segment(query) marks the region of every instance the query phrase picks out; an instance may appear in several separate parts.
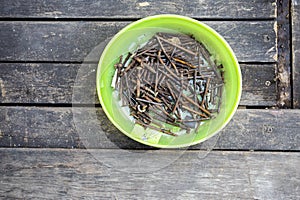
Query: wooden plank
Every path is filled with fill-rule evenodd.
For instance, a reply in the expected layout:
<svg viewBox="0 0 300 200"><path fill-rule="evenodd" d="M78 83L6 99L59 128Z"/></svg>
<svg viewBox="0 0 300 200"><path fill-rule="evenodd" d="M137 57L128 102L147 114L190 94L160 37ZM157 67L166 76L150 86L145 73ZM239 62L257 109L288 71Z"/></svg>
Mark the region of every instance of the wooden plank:
<svg viewBox="0 0 300 200"><path fill-rule="evenodd" d="M0 51L0 61L30 61L82 62L86 56L90 53L95 46L116 33L130 22L84 22L80 21L68 22L24 22L20 21L14 22L1 21L0 24ZM277 57L276 40L276 34L274 28L274 21L258 21L254 22L244 21L208 21L204 22L219 32L228 42L232 47L237 57L240 62L275 62Z"/></svg>
<svg viewBox="0 0 300 200"><path fill-rule="evenodd" d="M300 2L295 0L293 0L291 6L292 12L292 67L293 87L293 107L296 108L300 108L300 85L299 87L300 79Z"/></svg>
<svg viewBox="0 0 300 200"><path fill-rule="evenodd" d="M0 68L1 72L0 77L1 89L0 102L3 103L65 103L72 104L72 92L78 69L82 65L78 64L56 64L44 63L38 64L30 63L32 64L14 63L1 63ZM95 98L91 98L90 102L82 102L85 103L91 103ZM95 77L93 77L94 83L95 81ZM90 79L86 79L87 82Z"/></svg>
<svg viewBox="0 0 300 200"><path fill-rule="evenodd" d="M0 103L62 103L71 104L74 86L79 68L81 68L81 71L87 69L87 64L58 64L42 63L38 64L28 63L0 63L1 74L0 75ZM276 85L274 81L275 75L275 64L256 65L248 64L241 64L241 68L243 76L243 93L240 105L244 105L251 106L255 105L264 106L271 106L276 105ZM86 104L94 104L97 98L95 92L95 81L97 64L93 64L93 67L90 67L88 77L86 74L81 78L84 83L90 85L84 89L85 94L90 96L89 97L84 100L79 102Z"/></svg>
<svg viewBox="0 0 300 200"><path fill-rule="evenodd" d="M278 1L277 10L277 35L278 59L277 76L278 82L277 80L278 96L278 108L292 108L292 100L291 95L292 97L291 76L291 52L290 48L291 44L290 31L290 21L289 17L290 13L290 1Z"/></svg>
<svg viewBox="0 0 300 200"><path fill-rule="evenodd" d="M243 86L242 91L242 95L240 105L249 106L275 106L277 99L277 94L275 78L275 65L248 65L250 64L244 65L243 64L239 66L241 66Z"/></svg>
<svg viewBox="0 0 300 200"><path fill-rule="evenodd" d="M111 1L103 0L65 0L57 1L59 0L50 1L44 0L40 1L34 0L29 3L25 0L15 0L9 1L1 0L0 17L7 18L48 18L52 19L67 18L124 18L139 18L157 14L165 14L163 13L185 15L197 18L219 18L217 19L232 18L248 19L257 18L275 18L276 1L274 0L263 1L257 0L250 2L246 0L235 0L228 2L223 1L217 2L210 0L205 2L196 0L185 2L178 0L174 0L171 2L167 0L155 1L156 0L142 1L132 0L128 1L124 0Z"/></svg>
<svg viewBox="0 0 300 200"><path fill-rule="evenodd" d="M45 198L50 199L142 199L200 199L215 199L221 197L225 199L300 199L299 185L300 177L299 169L300 161L300 153L260 152L224 152L214 151L203 159L199 158L206 152L196 151L187 151L178 159L173 161L167 166L153 172L131 173L133 164L128 164L125 159L137 161L136 154L130 154L124 159L119 150L95 150L91 151L81 150L41 149L1 149L0 150L1 159L0 164L0 197L4 199L23 199L34 198L41 199ZM107 163L94 158L100 155L107 155L115 157L111 162L123 167L121 171L114 167L106 167ZM175 151L160 151L158 155L161 163L181 152ZM157 167L157 160L150 158L145 158L149 169Z"/></svg>
<svg viewBox="0 0 300 200"><path fill-rule="evenodd" d="M69 148L83 148L84 144L87 148L113 148L134 149L149 148L130 139L115 128L108 120L101 108L89 108L83 107L79 108L61 107L56 107L52 108L46 107L0 107L0 147L46 147ZM300 122L300 110L285 110L239 109L231 121L221 133L218 138L209 140L205 143L191 147L194 149L206 149L214 146L215 149L232 149L255 150L300 150L300 138L299 134ZM210 143L216 140L216 145Z"/></svg>

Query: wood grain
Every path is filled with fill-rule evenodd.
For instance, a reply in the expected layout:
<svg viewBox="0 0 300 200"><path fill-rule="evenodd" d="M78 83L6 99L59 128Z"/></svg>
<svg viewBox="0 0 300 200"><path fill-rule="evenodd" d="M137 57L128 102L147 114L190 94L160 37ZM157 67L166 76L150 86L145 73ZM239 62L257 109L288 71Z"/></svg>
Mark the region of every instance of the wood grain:
<svg viewBox="0 0 300 200"><path fill-rule="evenodd" d="M115 128L107 118L101 108L74 107L73 110L69 107L0 107L0 147L17 147L68 148L99 148L150 149L130 139ZM213 147L217 149L252 150L300 150L300 137L299 133L300 123L300 110L266 110L258 109L254 110L244 109L238 109L232 120L221 133L218 138L210 139L205 143L191 147L194 149L205 149Z"/></svg>
<svg viewBox="0 0 300 200"><path fill-rule="evenodd" d="M2 21L0 24L0 47L0 61L37 61L50 62L54 61L59 62L82 62L87 55L91 52L94 47L106 39L111 37L130 22L86 22L82 21L66 22L29 22L23 21L12 22ZM277 54L276 43L276 34L274 28L274 21L259 21L255 22L241 21L206 21L206 23L220 33L226 39L233 49L237 57L240 62L272 62L276 61ZM92 61L99 61L97 59Z"/></svg>
<svg viewBox="0 0 300 200"><path fill-rule="evenodd" d="M157 14L165 14L163 13L185 15L197 18L216 18L220 19L233 18L245 19L260 18L275 18L276 0L270 0L264 1L256 0L252 1L244 0L234 0L229 2L221 1L217 2L213 0L205 1L191 0L193 1L172 0L174 1L163 0L159 1L151 0L146 1L128 0L106 1L108 0L56 0L52 1L42 0L34 0L29 3L25 0L13 0L9 1L1 0L0 17L7 18L44 18L48 19L71 18L121 18L139 18Z"/></svg>
<svg viewBox="0 0 300 200"><path fill-rule="evenodd" d="M206 152L198 151L186 151L179 159L175 160L167 166L153 172L143 173L130 173L125 170L133 170L124 164L123 172L115 168L105 166L108 164L95 159L98 155L108 155L115 158L116 164L123 164L120 150L93 150L89 151L83 150L39 149L9 149L1 148L0 153L1 157L0 164L0 197L4 199L41 199L45 198L54 199L200 199L214 199L218 198L231 199L300 199L299 187L300 175L298 166L300 165L300 153L258 152L225 152L213 151L204 159L199 158ZM161 162L177 154L177 151L160 151L159 155ZM147 159L149 169L157 164L157 160ZM138 160L133 158L129 155L129 159Z"/></svg>
<svg viewBox="0 0 300 200"><path fill-rule="evenodd" d="M293 107L296 108L300 108L300 84L299 86L300 80L300 5L299 1L293 0L291 6L292 12L292 67L293 87Z"/></svg>
<svg viewBox="0 0 300 200"><path fill-rule="evenodd" d="M28 63L1 63L0 66L1 71L0 78L0 103L50 103L71 104L74 86L79 68L83 70L87 69L87 64L58 64L42 63L38 64ZM275 64L261 65L241 64L242 75L243 79L243 92L240 105L244 105L251 106L255 105L264 106L269 106L276 105L276 85L274 81L275 75ZM93 64L93 67L88 69L93 72L83 74L80 79L86 83L89 82L90 87L87 87L84 91L89 97L79 103L86 104L94 104L97 97L95 93L95 85L97 64ZM266 81L270 81L271 85L266 85Z"/></svg>

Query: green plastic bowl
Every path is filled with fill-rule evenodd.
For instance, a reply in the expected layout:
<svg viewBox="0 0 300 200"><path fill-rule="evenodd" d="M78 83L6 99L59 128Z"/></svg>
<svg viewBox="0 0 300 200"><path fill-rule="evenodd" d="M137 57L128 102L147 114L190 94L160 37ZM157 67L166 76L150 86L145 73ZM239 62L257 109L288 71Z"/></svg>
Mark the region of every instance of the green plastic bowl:
<svg viewBox="0 0 300 200"><path fill-rule="evenodd" d="M240 68L237 60L231 48L228 44L218 33L208 26L198 21L191 18L177 15L157 15L144 18L128 25L113 37L104 50L101 56L98 67L96 80L98 96L103 109L111 122L123 133L129 137L139 142L150 146L162 148L174 148L185 147L202 142L216 134L223 129L233 116L239 103L241 94L242 82ZM114 90L111 86L112 81L115 71L114 65L118 60L120 55L124 55L129 52L133 52L141 47L157 32L176 32L193 35L195 39L203 43L218 63L222 63L225 71L224 76L225 86L223 91L221 108L219 113L216 118L204 122L195 133L185 134L177 137L171 136L155 131L149 129L145 129L133 122L125 111L124 107L120 106L119 100L116 96Z"/></svg>

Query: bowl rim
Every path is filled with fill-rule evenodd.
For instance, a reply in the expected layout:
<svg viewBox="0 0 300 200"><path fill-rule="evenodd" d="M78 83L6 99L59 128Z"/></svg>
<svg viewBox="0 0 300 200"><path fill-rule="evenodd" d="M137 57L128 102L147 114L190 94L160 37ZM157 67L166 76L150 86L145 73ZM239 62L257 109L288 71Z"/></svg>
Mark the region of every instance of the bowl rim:
<svg viewBox="0 0 300 200"><path fill-rule="evenodd" d="M237 110L241 98L242 90L242 76L240 67L237 59L232 49L225 39L217 32L209 26L204 23L189 17L180 15L172 14L160 14L158 15L154 15L145 17L129 24L123 28L116 34L114 35L106 46L100 57L97 68L96 81L96 87L99 100L103 110L110 121L119 130L124 134L130 138L140 143L150 146L160 148L166 148L166 149L187 147L198 144L205 141L219 133L229 122L232 118ZM100 70L102 61L104 56L110 48L116 39L125 32L138 24L151 20L157 19L160 18L171 18L178 19L191 22L198 25L205 29L215 36L218 41L224 45L228 52L236 67L237 77L237 82L238 84L236 94L236 98L231 109L230 114L226 115L224 120L221 126L215 131L211 134L201 139L191 142L183 144L175 145L152 144L135 137L134 137L129 133L122 129L120 126L113 118L109 113L103 101L103 96L101 95L100 78L101 77Z"/></svg>

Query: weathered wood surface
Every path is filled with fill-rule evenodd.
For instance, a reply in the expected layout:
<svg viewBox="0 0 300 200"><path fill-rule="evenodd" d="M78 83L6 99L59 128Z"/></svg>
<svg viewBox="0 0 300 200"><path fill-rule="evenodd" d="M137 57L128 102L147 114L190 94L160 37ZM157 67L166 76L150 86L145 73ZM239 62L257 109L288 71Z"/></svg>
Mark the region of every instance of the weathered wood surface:
<svg viewBox="0 0 300 200"><path fill-rule="evenodd" d="M0 199L43 199L85 199L217 199L299 199L300 166L300 138L299 134L300 122L300 110L249 110L239 109L233 119L221 134L183 153L177 150L163 151L151 151L150 148L133 141L122 134L109 122L101 108L77 108L73 113L71 107L13 107L1 105L0 110L0 167ZM235 52L241 64L243 76L243 92L240 106L274 106L276 102L275 63L279 57L276 44L277 27L274 20L276 7L274 0L264 1L232 1L228 3L212 1L147 1L102 1L90 0L34 1L30 3L24 0L0 1L0 72L0 102L8 105L28 103L43 103L43 105L69 106L72 102L73 86L80 64L97 44L112 36L132 20L157 13L175 13L203 19L225 37ZM298 63L299 23L298 1L294 0L293 31L293 91L294 107L299 108L299 70ZM146 170L156 169L157 160L161 163L180 157L182 157L155 172L135 174L129 173L135 163L129 161L136 160L139 167L148 166ZM137 149L147 149L158 156L155 160L141 154L145 162L136 159ZM242 152L237 150L245 150L298 151L281 153L277 152ZM51 149L49 148L86 148L90 150ZM3 147L38 147L42 149L5 148ZM207 151L198 151L212 148L224 151L212 151L207 156ZM81 103L93 104L95 95L87 101ZM74 116L83 119L80 124L74 122ZM94 73L89 73L89 81L94 82ZM104 158L104 163L98 162L99 158ZM124 151L134 152L124 155ZM226 22L221 19L231 19Z"/></svg>
<svg viewBox="0 0 300 200"><path fill-rule="evenodd" d="M217 2L213 0L205 1L191 0L193 1L172 0L174 1L163 0L159 1L151 0L147 1L127 0L108 1L106 0L58 0L50 1L44 0L40 1L36 0L29 2L25 0L12 0L8 1L4 0L0 0L0 17L7 18L49 18L53 19L64 18L116 18L120 19L125 18L139 18L156 14L164 14L164 13L185 15L197 18L211 18L224 19L228 18L253 19L262 18L266 19L271 18L275 18L276 0L270 0L265 1L257 0L253 1L243 0L235 0L228 2L225 1Z"/></svg>
<svg viewBox="0 0 300 200"><path fill-rule="evenodd" d="M229 2L205 1L189 1L175 0L171 2L166 0L156 1L119 0L115 1L95 0L56 0L52 1L0 0L0 139L0 199L147 199L299 199L300 167L300 110L238 109L233 119L221 133L202 144L196 145L187 150L156 150L133 141L118 131L109 121L100 107L92 108L96 94L89 91L88 101L79 102L81 107L71 107L75 79L81 63L97 44L112 36L132 21L152 14L169 13L185 15L202 20L220 33L229 42L241 63L243 78L243 92L240 106L275 106L278 92L275 81L281 80L279 68L275 79L275 66L282 56L277 50L287 48L281 44L277 36L284 38L278 27L287 28L280 25L275 0L260 1L234 0ZM300 93L299 86L299 37L299 0L291 0L292 12L292 41L293 103L295 108L299 108ZM94 84L95 79L93 70L79 80ZM248 152L239 150L271 151L267 152ZM135 166L143 173L134 174ZM89 57L89 61L98 61L97 57ZM92 104L85 108L84 104ZM161 165L170 162L168 166Z"/></svg>
<svg viewBox="0 0 300 200"><path fill-rule="evenodd" d="M2 21L0 24L0 61L39 61L50 62L54 61L59 62L82 62L86 56L90 53L95 46L113 35L130 22L88 22L84 21L64 22L32 22L22 21L12 22ZM237 57L240 62L275 62L277 57L276 40L276 31L274 28L275 21L256 21L251 22L247 21L206 21L206 23L220 33L228 42L232 47Z"/></svg>
<svg viewBox="0 0 300 200"><path fill-rule="evenodd" d="M60 64L42 63L38 64L18 63L0 63L0 103L61 103L72 104L73 87L76 80L76 76L79 69L83 70L87 68L87 64ZM276 105L276 85L274 81L275 75L275 64L256 65L246 64L241 64L242 75L243 79L243 92L240 105L247 105L271 106ZM84 79L85 83L89 81L91 86L87 88L92 96L80 102L84 104L93 104L97 98L95 92L95 85L97 64L94 64L92 73L87 72L88 76L84 76L80 79Z"/></svg>
<svg viewBox="0 0 300 200"><path fill-rule="evenodd" d="M96 148L115 148L134 149L149 148L130 139L119 131L109 122L101 108L91 108L83 107L79 108L57 107L0 107L0 147L42 147L46 148L50 147L65 148ZM238 109L233 119L221 133L218 138L214 138L202 144L191 147L194 149L204 149L213 147L217 149L248 150L300 150L300 137L299 133L300 123L300 110L265 110L259 109L255 110L243 109Z"/></svg>
<svg viewBox="0 0 300 200"><path fill-rule="evenodd" d="M297 0L292 0L292 5L291 3L292 11L292 58L292 62L293 82L293 102L294 108L300 108L300 2Z"/></svg>
<svg viewBox="0 0 300 200"><path fill-rule="evenodd" d="M290 1L278 1L277 10L277 36L278 58L277 72L278 104L278 108L292 108L292 97L291 74L291 53L290 49L291 45L290 40L291 40L290 35L291 35L290 24L290 18L289 20L290 12Z"/></svg>
<svg viewBox="0 0 300 200"><path fill-rule="evenodd" d="M39 199L45 198L50 199L220 199L300 199L299 185L300 179L300 153L282 153L276 152L272 153L254 152L224 152L215 151L211 152L204 159L200 157L206 152L196 151L187 151L178 159L173 161L170 165L153 172L143 173L129 173L133 169L122 162L123 158L119 150L96 150L88 152L84 150L41 149L9 149L1 148L0 153L1 158L0 163L0 197L4 199L26 199L30 198ZM105 163L95 159L98 155L102 156L103 154L114 156L116 164L123 165L122 171L112 167L108 168ZM177 151L159 151L161 162L177 154ZM150 169L157 164L157 160L146 158ZM129 153L129 159L134 159Z"/></svg>
<svg viewBox="0 0 300 200"><path fill-rule="evenodd" d="M274 64L266 65L268 64L260 65L248 65L250 64L244 65L240 65L242 73L242 85L243 83L241 102L240 100L240 105L251 106L272 106L276 105L277 97L276 81L275 79L276 67Z"/></svg>

